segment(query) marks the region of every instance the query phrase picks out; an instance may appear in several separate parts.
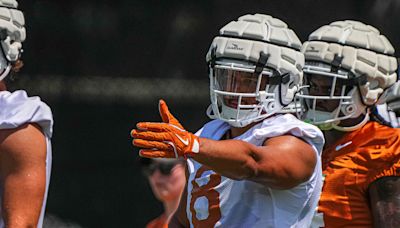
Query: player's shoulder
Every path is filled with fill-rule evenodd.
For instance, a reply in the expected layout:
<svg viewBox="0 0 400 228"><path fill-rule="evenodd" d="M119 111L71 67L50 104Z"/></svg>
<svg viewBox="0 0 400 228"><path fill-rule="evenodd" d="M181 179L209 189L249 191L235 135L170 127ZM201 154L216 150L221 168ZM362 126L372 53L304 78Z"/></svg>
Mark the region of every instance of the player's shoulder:
<svg viewBox="0 0 400 228"><path fill-rule="evenodd" d="M260 141L264 142L265 140L270 138L275 137L286 135L291 135L304 140L310 144L315 145L318 149L319 152L322 151L322 147L324 143L324 139L323 134L318 128L313 125L304 122L300 120L291 114L278 114L265 119L259 124L255 126L243 135L243 138L250 138L252 142L255 141Z"/></svg>
<svg viewBox="0 0 400 228"><path fill-rule="evenodd" d="M367 135L374 137L372 138L376 140L382 139L380 140L399 141L400 143L400 128L393 128L379 123L374 121L370 121L362 130L363 130L363 134L361 135L365 135L365 138L368 138Z"/></svg>
<svg viewBox="0 0 400 228"><path fill-rule="evenodd" d="M53 121L52 113L50 107L37 96L29 97L25 90L18 90L14 92L4 91L0 91L0 129L10 129L17 128L22 125L26 123L36 123L41 126L43 130L47 135L51 136Z"/></svg>
<svg viewBox="0 0 400 228"><path fill-rule="evenodd" d="M44 135L41 129L38 125L30 123L26 123L16 128L10 129L0 129L0 160L3 171L7 172L14 169L33 167L40 168L44 161L46 161L47 152L46 149L46 140Z"/></svg>
<svg viewBox="0 0 400 228"><path fill-rule="evenodd" d="M218 132L224 131L230 128L228 123L218 119L216 119L208 122L199 130L196 133L196 135L208 138L213 136L214 135L220 133Z"/></svg>
<svg viewBox="0 0 400 228"><path fill-rule="evenodd" d="M357 157L351 161L357 161L357 165L371 171L368 173L370 182L371 182L381 177L388 176L399 176L400 164L400 129L389 127L376 122L370 122L364 127L363 127L360 133L354 141L357 152L353 155Z"/></svg>
<svg viewBox="0 0 400 228"><path fill-rule="evenodd" d="M23 153L27 150L32 150L29 148L35 148L45 152L45 143L44 134L42 130L38 124L32 123L25 123L15 128L5 129L0 129L0 149L2 153L9 152L14 154ZM26 140L28 138L31 140Z"/></svg>
<svg viewBox="0 0 400 228"><path fill-rule="evenodd" d="M317 129L319 128L311 124L305 122L299 119L295 116L292 114L288 113L286 114L278 114L270 117L263 120L263 124L266 125L288 125L286 124L302 126L309 128Z"/></svg>
<svg viewBox="0 0 400 228"><path fill-rule="evenodd" d="M262 131L268 130L268 131L272 130L280 132L286 132L290 131L291 132L295 135L302 135L301 131L302 132L305 132L314 138L315 137L323 138L323 134L319 128L311 124L310 124L298 119L298 118L291 114L278 114L280 115L276 115L269 118L264 119L262 123L258 128Z"/></svg>
<svg viewBox="0 0 400 228"><path fill-rule="evenodd" d="M354 147L358 148L358 153L367 156L377 164L380 163L377 161L382 161L385 166L385 162L389 162L391 163L395 162L400 161L400 152L398 148L400 148L400 129L394 128L389 127L376 122L372 121L368 123L360 130L348 135L349 136L345 138L341 141L346 141L354 143Z"/></svg>
<svg viewBox="0 0 400 228"><path fill-rule="evenodd" d="M5 112L11 111L13 112L30 108L35 108L39 107L43 109L49 109L47 110L51 112L51 111L48 105L44 102L38 96L34 96L30 97L24 90L18 90L13 92L5 91L1 91L0 94L0 111Z"/></svg>

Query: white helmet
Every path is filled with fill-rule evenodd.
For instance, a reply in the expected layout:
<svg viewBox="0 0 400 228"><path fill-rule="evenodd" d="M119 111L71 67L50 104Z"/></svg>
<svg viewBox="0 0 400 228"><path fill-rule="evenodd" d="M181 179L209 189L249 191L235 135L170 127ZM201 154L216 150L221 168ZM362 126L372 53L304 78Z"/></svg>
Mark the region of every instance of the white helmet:
<svg viewBox="0 0 400 228"><path fill-rule="evenodd" d="M301 43L296 34L282 21L268 15L257 14L241 16L237 21L230 22L221 29L219 36L215 37L207 54L206 58L209 68L211 104L206 112L211 119L220 119L235 127L243 127L253 122L259 121L278 112L285 106L292 102L302 80L302 68L304 64L304 56L300 51Z"/></svg>
<svg viewBox="0 0 400 228"><path fill-rule="evenodd" d="M328 25L323 26L312 33L309 37L309 41L304 43L301 50L305 54L304 81L305 88L296 96L306 103L301 118L318 126L324 130L334 129L342 131L352 131L361 127L369 120L369 108L376 104L384 91L397 81L397 59L393 57L394 49L390 42L374 27L355 21L346 20L334 22ZM323 79L329 81L329 86L325 93L310 92L314 89L322 89L313 86L313 78L319 82ZM358 123L348 126L340 125L341 120L359 118ZM333 99L336 103L333 110L321 109L322 104L329 104Z"/></svg>
<svg viewBox="0 0 400 228"><path fill-rule="evenodd" d="M17 9L18 5L17 0L0 0L0 38L2 53L0 53L0 81L4 79L8 74L11 68L12 64L16 62L20 58L22 51L22 42L26 39L25 21L23 13Z"/></svg>

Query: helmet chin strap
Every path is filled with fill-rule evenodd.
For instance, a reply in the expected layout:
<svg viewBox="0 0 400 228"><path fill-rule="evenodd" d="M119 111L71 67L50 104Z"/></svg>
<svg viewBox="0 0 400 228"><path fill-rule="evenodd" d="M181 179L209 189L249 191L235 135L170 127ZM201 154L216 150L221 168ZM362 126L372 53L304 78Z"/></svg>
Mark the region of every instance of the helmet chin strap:
<svg viewBox="0 0 400 228"><path fill-rule="evenodd" d="M10 73L11 69L12 68L10 64L8 64L8 65L3 71L0 75L0 81L1 81Z"/></svg>
<svg viewBox="0 0 400 228"><path fill-rule="evenodd" d="M340 126L336 124L332 124L332 128L336 130L346 132L350 132L358 129L365 125L370 119L369 113L366 113L364 116L363 120L359 123L353 126L348 127Z"/></svg>
<svg viewBox="0 0 400 228"><path fill-rule="evenodd" d="M226 120L231 126L236 127L242 127L246 126L251 123L255 120L257 116L258 110L252 110L254 109L249 110L245 110L237 108L233 108L229 107L222 103L221 108L221 115L222 119Z"/></svg>
<svg viewBox="0 0 400 228"><path fill-rule="evenodd" d="M228 123L230 126L238 128L244 127L254 122L256 122L262 119L267 118L263 116L259 118L251 118L247 119L244 117L248 117L247 115L252 113L254 111L250 110L240 110L239 115L242 117L238 119L236 118L237 112L238 114L237 109L231 108L227 106L223 105L222 106L223 111L217 115L213 110L213 104L211 104L207 109L206 113L209 118L214 119L219 119Z"/></svg>
<svg viewBox="0 0 400 228"><path fill-rule="evenodd" d="M218 117L213 110L213 104L210 104L207 109L206 112L207 116L211 119L217 119Z"/></svg>

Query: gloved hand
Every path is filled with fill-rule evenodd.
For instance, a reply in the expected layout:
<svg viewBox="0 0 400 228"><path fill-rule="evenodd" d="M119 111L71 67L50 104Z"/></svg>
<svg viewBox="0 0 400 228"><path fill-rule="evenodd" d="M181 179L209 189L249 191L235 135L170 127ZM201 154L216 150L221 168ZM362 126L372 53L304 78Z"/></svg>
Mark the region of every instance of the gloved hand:
<svg viewBox="0 0 400 228"><path fill-rule="evenodd" d="M139 152L139 155L143 157L154 158L160 157L165 158L171 158L186 157L199 152L199 137L185 130L176 118L170 113L166 104L163 100L159 100L159 110L163 123L145 122L141 122L136 125L138 128L131 131L131 135L134 139L132 145L142 148Z"/></svg>

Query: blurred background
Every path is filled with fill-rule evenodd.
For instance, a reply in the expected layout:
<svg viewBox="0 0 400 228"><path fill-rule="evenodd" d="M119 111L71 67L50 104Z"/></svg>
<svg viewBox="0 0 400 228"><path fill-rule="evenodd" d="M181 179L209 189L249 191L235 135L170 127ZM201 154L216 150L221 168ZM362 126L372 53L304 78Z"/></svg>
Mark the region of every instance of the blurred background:
<svg viewBox="0 0 400 228"><path fill-rule="evenodd" d="M157 102L159 98L164 98L169 105L170 109L188 130L195 131L207 121L205 111L209 103L208 79L205 56L212 39L223 25L247 13L264 13L282 19L296 32L303 42L309 33L322 25L336 20L351 19L359 20L377 27L400 51L400 0L341 0L331 1L299 0L295 1L283 0L188 0L184 1L136 0L72 0L68 1L40 0L19 1L20 7L25 13L27 36L24 46L23 58L25 65L13 89L25 88L30 95L38 95L52 107L55 121L53 143L53 168L47 205L47 227L143 227L150 220L162 213L162 206L153 196L146 179L142 174L136 160L138 150L132 147L129 132L138 121L159 121Z"/></svg>

